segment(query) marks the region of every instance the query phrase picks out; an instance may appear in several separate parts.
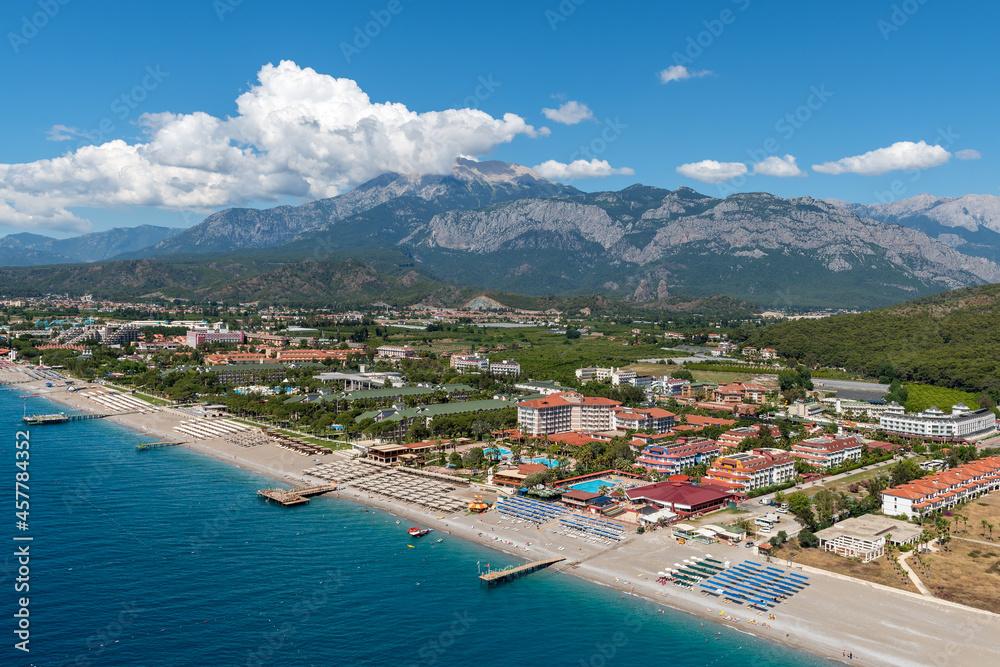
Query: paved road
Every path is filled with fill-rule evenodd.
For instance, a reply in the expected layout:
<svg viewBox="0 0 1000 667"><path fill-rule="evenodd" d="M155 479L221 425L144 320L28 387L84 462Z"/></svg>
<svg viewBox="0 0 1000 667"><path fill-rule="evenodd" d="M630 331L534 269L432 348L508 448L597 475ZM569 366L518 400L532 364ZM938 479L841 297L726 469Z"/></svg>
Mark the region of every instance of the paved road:
<svg viewBox="0 0 1000 667"><path fill-rule="evenodd" d="M815 386L833 390L854 390L887 393L890 385L884 384L850 381L834 380L814 377L812 380Z"/></svg>

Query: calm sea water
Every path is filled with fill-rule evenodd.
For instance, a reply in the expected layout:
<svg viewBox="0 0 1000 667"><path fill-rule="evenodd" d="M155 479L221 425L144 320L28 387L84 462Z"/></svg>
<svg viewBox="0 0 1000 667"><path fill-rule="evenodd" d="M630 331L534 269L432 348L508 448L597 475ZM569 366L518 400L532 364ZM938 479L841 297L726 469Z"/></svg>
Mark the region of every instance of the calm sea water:
<svg viewBox="0 0 1000 667"><path fill-rule="evenodd" d="M583 665L596 667L658 663L676 666L818 666L832 663L726 628L720 628L679 612L659 613L654 605L566 575L546 571L489 591L477 587L477 562L501 567L519 560L446 535L442 543L424 539L407 548L406 522L343 499L314 499L308 506L288 509L262 503L254 495L269 480L182 448L136 453L139 435L113 424L95 421L30 428L30 529L24 533L14 527L15 433L21 429L22 402L15 391L0 391L0 455L8 480L0 480L0 507L7 508L0 538L8 544L0 558L0 601L5 613L0 665L137 665L151 667L179 665ZM13 614L17 609L15 535L30 535L30 654L16 651ZM42 399L28 399L29 413L61 409Z"/></svg>

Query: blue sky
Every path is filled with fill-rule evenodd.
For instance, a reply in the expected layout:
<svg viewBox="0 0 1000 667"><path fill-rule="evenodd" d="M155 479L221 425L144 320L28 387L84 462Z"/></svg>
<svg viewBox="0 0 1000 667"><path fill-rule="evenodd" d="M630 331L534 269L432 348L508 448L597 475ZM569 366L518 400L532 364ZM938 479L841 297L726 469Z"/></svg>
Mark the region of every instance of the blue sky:
<svg viewBox="0 0 1000 667"><path fill-rule="evenodd" d="M385 170L440 172L459 154L515 162L588 191L618 189L637 182L671 189L685 185L715 197L746 190L870 202L895 200L926 192L943 197L974 193L1000 195L1000 143L996 129L999 4L978 2L975 12L936 0L898 2L766 3L760 0L612 3L595 0L487 3L382 0L346 3L183 0L167 3L105 2L98 8L81 0L9 0L0 11L0 75L7 103L0 107L0 233L28 231L57 236L141 223L189 227L211 211L232 206L299 202L337 194Z"/></svg>

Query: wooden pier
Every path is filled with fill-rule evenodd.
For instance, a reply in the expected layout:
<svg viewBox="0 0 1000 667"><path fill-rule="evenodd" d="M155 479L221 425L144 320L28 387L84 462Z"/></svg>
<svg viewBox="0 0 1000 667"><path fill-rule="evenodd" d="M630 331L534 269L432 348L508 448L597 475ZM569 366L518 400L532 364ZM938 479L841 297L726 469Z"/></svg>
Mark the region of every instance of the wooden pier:
<svg viewBox="0 0 1000 667"><path fill-rule="evenodd" d="M480 575L480 587L485 581L488 588L501 583L511 581L515 579L548 567L553 564L566 560L563 556L548 559L536 561L519 566L497 571L493 571Z"/></svg>
<svg viewBox="0 0 1000 667"><path fill-rule="evenodd" d="M143 451L163 448L182 445L182 442L155 442L151 443L141 443L135 446L137 451Z"/></svg>
<svg viewBox="0 0 1000 667"><path fill-rule="evenodd" d="M45 414L25 415L22 419L23 422L30 425L44 425L105 418L112 415L104 414L89 414L67 415L62 412L57 414Z"/></svg>
<svg viewBox="0 0 1000 667"><path fill-rule="evenodd" d="M311 496L319 495L337 489L337 484L330 484L290 490L269 488L257 491L258 497L276 502L284 506L294 506L308 503Z"/></svg>

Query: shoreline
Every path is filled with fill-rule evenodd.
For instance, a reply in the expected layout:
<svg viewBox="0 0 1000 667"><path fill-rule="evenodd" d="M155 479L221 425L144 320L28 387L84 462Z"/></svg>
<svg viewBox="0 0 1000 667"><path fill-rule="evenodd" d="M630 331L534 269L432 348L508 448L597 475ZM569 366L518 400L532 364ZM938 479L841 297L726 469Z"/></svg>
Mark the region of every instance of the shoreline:
<svg viewBox="0 0 1000 667"><path fill-rule="evenodd" d="M657 571L687 557L707 554L736 563L748 557L741 547L679 545L663 530L638 536L632 534L613 548L583 543L545 529L531 529L490 511L483 515L443 515L402 501L376 496L346 484L335 496L371 507L527 561L561 555L568 560L548 568L636 597L811 654L841 662L836 650L854 652L854 662L905 667L925 664L1000 665L1000 646L987 640L1000 629L1000 616L954 604L944 605L930 599L914 599L892 589L881 590L868 582L809 571L810 586L769 612L778 617L767 627L754 622L768 619L745 607L703 596L695 591L656 583ZM180 442L189 449L287 484L308 484L324 481L302 472L319 462L346 461L347 457L337 452L320 457L304 456L271 446L245 448L223 441L196 441L173 430L173 424L193 417L174 408L153 408L149 411L106 418L139 434ZM9 385L85 413L101 412L85 396L59 387L44 388L44 380ZM11 377L10 371L0 372L0 384ZM740 619L739 623L721 619L719 613ZM788 569L784 563L774 562L777 567Z"/></svg>

